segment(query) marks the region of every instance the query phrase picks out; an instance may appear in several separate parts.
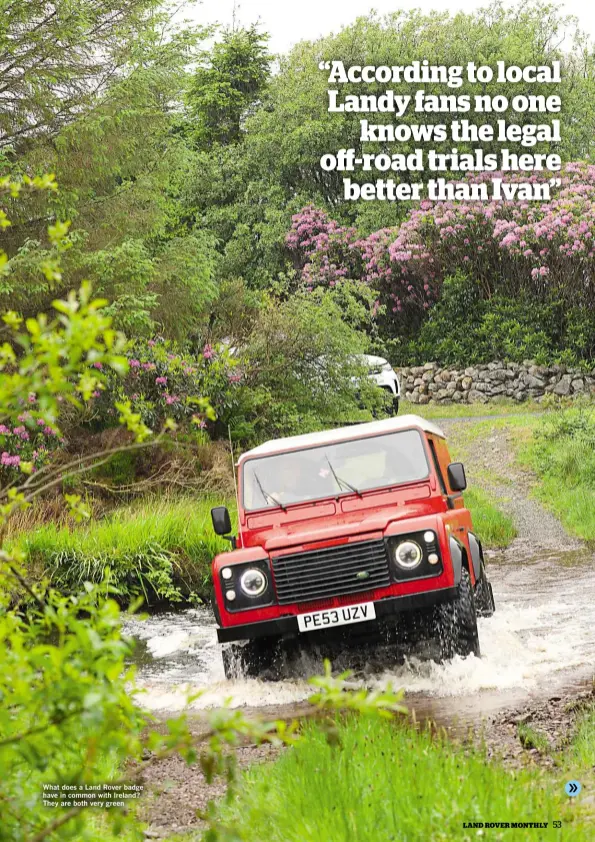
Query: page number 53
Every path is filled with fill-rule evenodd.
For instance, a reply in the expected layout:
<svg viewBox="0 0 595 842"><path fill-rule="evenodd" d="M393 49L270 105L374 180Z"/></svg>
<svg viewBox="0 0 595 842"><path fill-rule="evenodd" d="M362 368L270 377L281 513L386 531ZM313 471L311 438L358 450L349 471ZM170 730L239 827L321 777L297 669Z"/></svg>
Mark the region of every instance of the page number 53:
<svg viewBox="0 0 595 842"><path fill-rule="evenodd" d="M560 821L553 821L553 827L556 828L561 828L562 826L562 822Z"/></svg>

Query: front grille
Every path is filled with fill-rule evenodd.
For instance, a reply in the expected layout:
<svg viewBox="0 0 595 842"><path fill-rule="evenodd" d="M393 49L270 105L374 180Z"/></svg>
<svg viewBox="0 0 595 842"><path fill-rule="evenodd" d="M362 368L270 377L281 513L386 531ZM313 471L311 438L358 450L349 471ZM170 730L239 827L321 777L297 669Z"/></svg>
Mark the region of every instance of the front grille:
<svg viewBox="0 0 595 842"><path fill-rule="evenodd" d="M280 556L272 557L273 570L275 579L279 604L302 603L362 592L387 586L391 584L384 540L373 540Z"/></svg>

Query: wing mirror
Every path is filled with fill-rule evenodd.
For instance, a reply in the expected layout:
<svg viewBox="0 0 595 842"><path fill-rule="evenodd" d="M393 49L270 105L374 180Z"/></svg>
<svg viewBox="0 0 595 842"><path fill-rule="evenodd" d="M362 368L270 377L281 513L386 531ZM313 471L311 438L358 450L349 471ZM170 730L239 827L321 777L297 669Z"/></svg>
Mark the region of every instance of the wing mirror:
<svg viewBox="0 0 595 842"><path fill-rule="evenodd" d="M450 488L454 491L463 492L467 487L466 475L463 463L457 462L449 464L447 471Z"/></svg>
<svg viewBox="0 0 595 842"><path fill-rule="evenodd" d="M235 538L231 536L232 528L230 516L228 509L224 506L220 506L211 509L211 516L214 530L216 534L230 541L235 549Z"/></svg>

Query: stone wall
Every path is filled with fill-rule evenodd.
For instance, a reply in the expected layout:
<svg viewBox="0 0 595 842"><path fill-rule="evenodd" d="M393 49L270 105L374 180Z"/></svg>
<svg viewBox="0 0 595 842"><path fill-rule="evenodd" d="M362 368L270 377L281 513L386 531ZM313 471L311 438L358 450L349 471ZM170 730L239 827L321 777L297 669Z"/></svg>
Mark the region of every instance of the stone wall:
<svg viewBox="0 0 595 842"><path fill-rule="evenodd" d="M547 394L565 398L584 394L595 396L595 370L589 374L562 365L542 366L526 360L523 364L496 362L468 367L464 369L444 368L435 363L428 363L422 366L406 367L398 370L401 382L401 393L403 397L415 404L442 403L486 403L497 398L506 398L518 401L533 400L539 401Z"/></svg>

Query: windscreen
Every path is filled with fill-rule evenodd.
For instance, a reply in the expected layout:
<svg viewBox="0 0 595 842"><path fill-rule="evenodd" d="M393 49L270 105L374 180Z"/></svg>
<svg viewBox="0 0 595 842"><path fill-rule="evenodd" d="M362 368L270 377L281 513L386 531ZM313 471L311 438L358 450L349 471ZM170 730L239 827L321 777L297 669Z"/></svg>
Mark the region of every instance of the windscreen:
<svg viewBox="0 0 595 842"><path fill-rule="evenodd" d="M430 473L421 434L416 430L407 430L393 433L248 460L243 465L243 497L245 510L252 510L282 506L343 494L360 493L371 489L401 484L425 479Z"/></svg>

